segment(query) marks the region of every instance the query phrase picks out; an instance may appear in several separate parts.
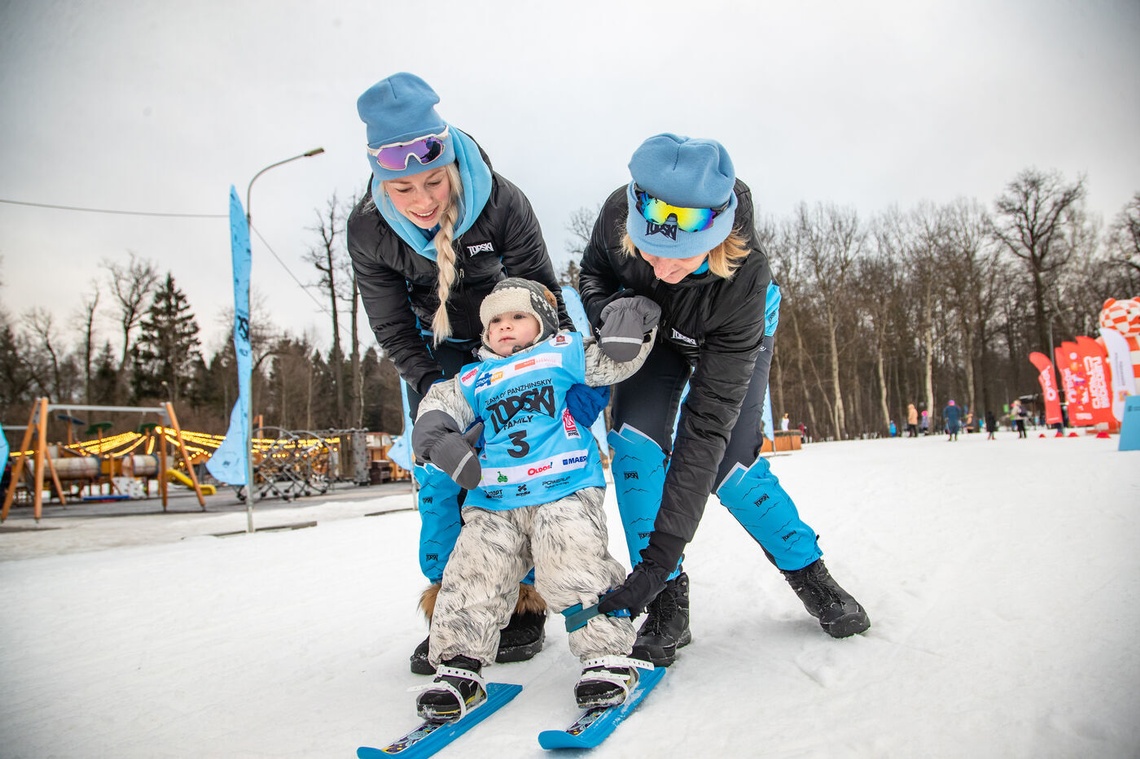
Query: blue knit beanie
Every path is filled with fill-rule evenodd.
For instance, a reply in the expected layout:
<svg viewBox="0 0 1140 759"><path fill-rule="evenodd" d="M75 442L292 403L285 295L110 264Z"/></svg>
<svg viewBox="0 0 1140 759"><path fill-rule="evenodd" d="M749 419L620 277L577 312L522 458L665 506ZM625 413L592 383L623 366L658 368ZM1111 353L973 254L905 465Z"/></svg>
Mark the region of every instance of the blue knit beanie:
<svg viewBox="0 0 1140 759"><path fill-rule="evenodd" d="M691 138L665 133L648 138L633 154L629 166L633 180L627 189L628 209L627 230L636 248L653 256L669 258L688 258L708 252L722 243L733 230L737 200L734 190L735 172L733 164L725 148L715 140ZM660 225L647 221L637 209L634 185L653 197L675 206L690 208L719 208L729 203L725 210L718 213L710 227L698 232L684 232L671 223Z"/></svg>
<svg viewBox="0 0 1140 759"><path fill-rule="evenodd" d="M439 99L435 91L421 78L413 74L400 72L377 82L362 94L357 101L358 114L366 125L368 148L375 149L389 144L406 142L430 135L443 133L447 125L434 108ZM367 154L374 175L382 181L409 176L441 167L456 160L451 133L443 140L445 149L441 157L424 166L414 158L408 159L406 168L399 170L386 169L377 163L375 156Z"/></svg>

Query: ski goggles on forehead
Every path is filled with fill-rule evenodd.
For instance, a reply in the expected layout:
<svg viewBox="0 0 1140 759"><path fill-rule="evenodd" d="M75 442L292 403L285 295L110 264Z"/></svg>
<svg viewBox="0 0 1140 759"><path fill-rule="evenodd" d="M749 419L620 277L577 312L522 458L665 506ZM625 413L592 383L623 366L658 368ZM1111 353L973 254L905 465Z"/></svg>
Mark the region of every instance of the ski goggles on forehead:
<svg viewBox="0 0 1140 759"><path fill-rule="evenodd" d="M644 219L659 225L664 225L672 217L678 229L687 232L698 232L709 228L718 214L727 209L731 200L718 208L690 208L673 205L654 197L635 185L634 192L637 202L637 209Z"/></svg>
<svg viewBox="0 0 1140 759"><path fill-rule="evenodd" d="M442 133L428 135L406 142L383 145L376 149L368 148L368 153L373 156L382 168L393 171L401 171L407 168L410 159L414 158L422 165L430 164L444 154L446 147L444 140L448 137L449 127L445 127Z"/></svg>

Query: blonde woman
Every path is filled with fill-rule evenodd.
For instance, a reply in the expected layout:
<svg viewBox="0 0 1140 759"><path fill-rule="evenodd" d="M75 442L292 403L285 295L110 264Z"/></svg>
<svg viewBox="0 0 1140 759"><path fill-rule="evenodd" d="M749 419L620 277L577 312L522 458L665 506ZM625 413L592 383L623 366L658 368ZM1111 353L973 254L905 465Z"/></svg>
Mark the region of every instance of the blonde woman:
<svg viewBox="0 0 1140 759"><path fill-rule="evenodd" d="M463 365L471 362L483 328L478 314L481 303L497 282L508 277L524 278L544 284L557 298L560 327L572 328L536 216L523 192L493 170L473 138L443 120L435 110L439 97L423 79L410 73L396 73L373 85L358 98L357 111L367 130L367 158L372 171L371 191L355 207L348 218L347 241L364 306L376 339L405 382L413 419L423 396L434 382L453 376ZM430 621L443 570L459 533L462 490L443 472L417 465L418 504L422 522L419 556L422 571L431 584L421 598L421 608ZM502 631L497 661L527 660L543 647L546 605L530 584L523 585L511 623ZM411 655L411 671L426 675L435 671L427 661L429 642L426 638Z"/></svg>
<svg viewBox="0 0 1140 759"><path fill-rule="evenodd" d="M829 635L840 638L866 631L871 623L863 607L836 583L822 562L815 531L806 524L760 454L762 406L767 384L780 297L754 229L751 191L737 178L727 150L717 141L661 134L644 141L628 163L633 181L612 193L603 206L580 265L580 291L591 324L602 329L615 300L634 295L648 297L662 308L656 344L639 372L613 387L610 440L616 496L634 569L622 585L598 604L601 612L627 608L635 614L648 608L632 654L662 667L673 663L677 649L692 641L689 622L689 579L680 566L683 550L692 539L710 495L715 494L782 572L806 609Z"/></svg>

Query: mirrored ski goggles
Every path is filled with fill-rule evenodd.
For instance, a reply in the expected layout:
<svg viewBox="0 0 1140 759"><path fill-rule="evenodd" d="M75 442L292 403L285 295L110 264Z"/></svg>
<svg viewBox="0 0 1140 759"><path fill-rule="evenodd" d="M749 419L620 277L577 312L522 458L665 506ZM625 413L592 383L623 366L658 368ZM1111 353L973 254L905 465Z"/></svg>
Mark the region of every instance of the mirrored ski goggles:
<svg viewBox="0 0 1140 759"><path fill-rule="evenodd" d="M634 190L637 201L637 209L646 220L662 226L672 217L675 221L677 228L686 232L698 232L709 228L718 214L727 209L731 200L718 208L690 208L673 205L654 197L635 185Z"/></svg>
<svg viewBox="0 0 1140 759"><path fill-rule="evenodd" d="M448 137L449 127L445 127L442 133L427 135L407 142L387 144L376 149L368 148L368 153L373 156L382 168L393 171L401 171L406 169L411 158L415 158L421 165L427 165L442 156L446 149L446 144L444 140Z"/></svg>

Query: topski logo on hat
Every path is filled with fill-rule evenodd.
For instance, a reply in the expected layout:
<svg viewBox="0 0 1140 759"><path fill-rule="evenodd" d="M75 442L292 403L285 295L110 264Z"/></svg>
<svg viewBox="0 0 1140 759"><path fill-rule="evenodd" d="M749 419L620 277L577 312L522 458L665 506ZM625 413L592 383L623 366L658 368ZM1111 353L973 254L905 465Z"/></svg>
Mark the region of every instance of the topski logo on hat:
<svg viewBox="0 0 1140 759"><path fill-rule="evenodd" d="M658 224L647 220L646 223L646 236L649 236L660 233L673 240L677 239L678 226L675 224Z"/></svg>

